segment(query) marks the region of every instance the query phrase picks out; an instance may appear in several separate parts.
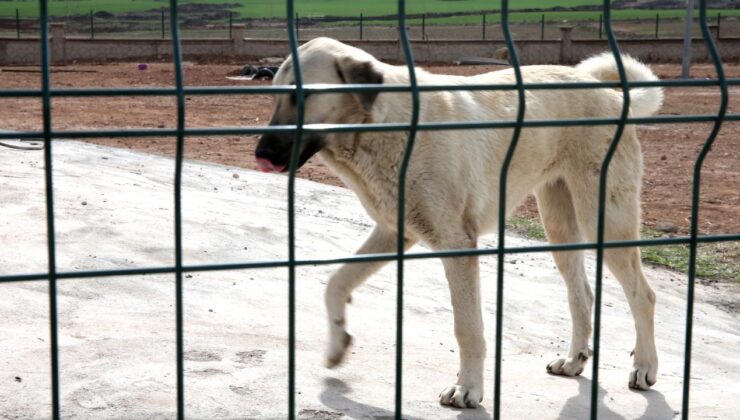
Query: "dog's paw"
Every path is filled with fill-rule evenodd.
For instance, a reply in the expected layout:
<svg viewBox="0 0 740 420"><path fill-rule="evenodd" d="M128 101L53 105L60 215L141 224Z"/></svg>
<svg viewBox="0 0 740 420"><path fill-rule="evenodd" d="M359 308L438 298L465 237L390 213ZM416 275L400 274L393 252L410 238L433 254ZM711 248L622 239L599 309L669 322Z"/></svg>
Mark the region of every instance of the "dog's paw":
<svg viewBox="0 0 740 420"><path fill-rule="evenodd" d="M647 390L656 383L658 362L657 355L654 351L644 351L640 354L636 354L634 350L631 354L634 358L633 367L630 373L628 385L630 389L641 390Z"/></svg>
<svg viewBox="0 0 740 420"><path fill-rule="evenodd" d="M567 376L579 376L583 371L588 357L584 353L580 353L576 358L567 357L569 358L558 358L549 363L546 368L548 373L556 375Z"/></svg>
<svg viewBox="0 0 740 420"><path fill-rule="evenodd" d="M332 339L327 356L326 365L329 368L333 368L339 365L343 360L346 353L347 348L351 345L352 340L352 336L345 332L343 332L339 339Z"/></svg>
<svg viewBox="0 0 740 420"><path fill-rule="evenodd" d="M482 401L483 397L482 387L473 387L469 388L462 385L454 385L447 388L440 393L439 397L441 405L452 406L459 408L477 408Z"/></svg>
<svg viewBox="0 0 740 420"><path fill-rule="evenodd" d="M648 363L636 363L630 372L628 385L630 389L641 390L647 390L656 383L657 377L657 365Z"/></svg>

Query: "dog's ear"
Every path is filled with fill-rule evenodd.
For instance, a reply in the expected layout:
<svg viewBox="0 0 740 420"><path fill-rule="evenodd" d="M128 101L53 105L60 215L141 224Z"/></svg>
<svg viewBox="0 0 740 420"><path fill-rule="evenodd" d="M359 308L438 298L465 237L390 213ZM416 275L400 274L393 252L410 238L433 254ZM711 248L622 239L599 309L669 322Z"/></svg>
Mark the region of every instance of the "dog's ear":
<svg viewBox="0 0 740 420"><path fill-rule="evenodd" d="M338 75L345 84L383 84L383 75L379 70L375 68L374 63L370 61L359 61L352 57L341 57L336 60L335 64ZM379 92L366 91L364 92L358 92L351 94L354 96L365 111L370 111L375 100Z"/></svg>

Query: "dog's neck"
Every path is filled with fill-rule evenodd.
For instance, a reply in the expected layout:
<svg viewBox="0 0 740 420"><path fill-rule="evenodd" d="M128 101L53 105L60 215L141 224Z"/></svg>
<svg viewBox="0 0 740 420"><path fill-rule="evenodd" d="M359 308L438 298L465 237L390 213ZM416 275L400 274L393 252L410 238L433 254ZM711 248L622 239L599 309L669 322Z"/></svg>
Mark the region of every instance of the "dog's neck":
<svg viewBox="0 0 740 420"><path fill-rule="evenodd" d="M398 175L408 139L408 131L364 131L366 132L333 133L328 136L326 146L319 154L322 159L343 181L346 185L355 191L370 215L380 223L393 223ZM344 103L349 110L338 124L367 124L408 122L410 118L411 101L409 93L380 93L369 111L364 110L357 104ZM403 67L384 73L390 76L383 82L389 84L407 83L408 74L403 74Z"/></svg>

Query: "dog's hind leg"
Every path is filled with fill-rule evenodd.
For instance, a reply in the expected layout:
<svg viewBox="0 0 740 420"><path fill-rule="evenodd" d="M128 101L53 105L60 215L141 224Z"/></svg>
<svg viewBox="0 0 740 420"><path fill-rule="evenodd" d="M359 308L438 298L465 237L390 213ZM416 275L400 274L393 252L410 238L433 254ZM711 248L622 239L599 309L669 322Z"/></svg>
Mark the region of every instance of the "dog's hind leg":
<svg viewBox="0 0 740 420"><path fill-rule="evenodd" d="M636 343L634 349L633 368L629 376L629 387L635 389L647 389L656 382L658 362L654 336L654 317L655 295L643 274L639 249L635 247L605 249L604 254L605 263L620 283L629 304L634 320L636 332ZM606 241L639 239L640 220L639 215L639 187L640 181L639 170L630 170L616 161L609 173L610 182L607 192L605 235ZM578 200L574 201L579 226L590 241L596 241L598 201L598 177L581 176L568 183L569 187Z"/></svg>
<svg viewBox="0 0 740 420"><path fill-rule="evenodd" d="M479 263L477 255L464 257L448 258L442 259L449 286L453 310L455 335L459 346L460 365L458 375L457 382L443 390L440 395L440 404L462 408L476 408L483 399L484 388L483 383L484 362L486 350L485 346L484 331L481 309L481 301L479 277ZM476 247L476 240L462 233L456 241L453 234L446 236L443 244L433 244L434 250L451 249L464 249Z"/></svg>
<svg viewBox="0 0 740 420"><path fill-rule="evenodd" d="M590 355L588 344L591 331L591 316L593 297L585 271L583 251L561 251L553 253L553 257L558 268L566 283L572 323L572 334L569 352L567 357L555 359L547 365L547 371L553 374L571 376L579 375L583 371L585 363ZM572 196L565 183L561 179L555 182L546 184L537 190L536 195L539 211L549 240L552 244L573 243L583 242L577 222Z"/></svg>
<svg viewBox="0 0 740 420"><path fill-rule="evenodd" d="M646 390L656 382L658 360L654 337L654 310L656 298L643 273L639 249L634 248L617 248L605 251L605 261L610 270L619 281L627 298L634 319L636 331L636 342L633 353L634 359L628 382L629 387L635 389ZM638 239L636 236L623 239Z"/></svg>
<svg viewBox="0 0 740 420"><path fill-rule="evenodd" d="M389 261L376 261L345 264L338 269L331 277L328 283L325 295L325 301L329 322L330 340L326 363L328 367L333 367L341 363L352 338L346 331L346 304L351 298L352 291L364 282L367 278L385 265ZM377 225L369 237L355 254L388 253L397 251L397 238L396 234ZM405 239L405 249L409 249L416 241Z"/></svg>

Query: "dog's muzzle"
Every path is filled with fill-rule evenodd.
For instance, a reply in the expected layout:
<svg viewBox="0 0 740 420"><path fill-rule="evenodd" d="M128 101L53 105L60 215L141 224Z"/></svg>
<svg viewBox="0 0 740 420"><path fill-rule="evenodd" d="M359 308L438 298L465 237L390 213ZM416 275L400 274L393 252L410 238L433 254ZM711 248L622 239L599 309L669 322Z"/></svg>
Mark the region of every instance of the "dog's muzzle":
<svg viewBox="0 0 740 420"><path fill-rule="evenodd" d="M286 172L290 163L290 159L293 147L294 139L292 135L284 136L280 135L266 134L261 137L258 145L255 151L255 157L260 171L265 172ZM307 162L309 158L323 148L324 144L323 138L319 136L310 136L303 139L297 167L299 168Z"/></svg>
<svg viewBox="0 0 740 420"><path fill-rule="evenodd" d="M255 157L260 171L265 172L284 172L288 166L293 142L291 138L270 134L266 134L261 137L255 152Z"/></svg>

